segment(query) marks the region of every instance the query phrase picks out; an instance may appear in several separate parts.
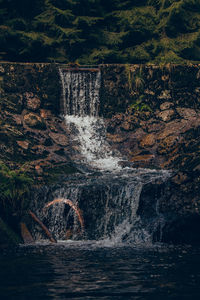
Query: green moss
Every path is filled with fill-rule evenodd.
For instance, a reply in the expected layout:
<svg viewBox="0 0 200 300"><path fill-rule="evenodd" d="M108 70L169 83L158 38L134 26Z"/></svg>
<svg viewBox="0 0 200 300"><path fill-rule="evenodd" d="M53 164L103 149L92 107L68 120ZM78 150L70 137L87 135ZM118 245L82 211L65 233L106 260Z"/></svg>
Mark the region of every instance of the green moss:
<svg viewBox="0 0 200 300"><path fill-rule="evenodd" d="M132 110L139 111L139 112L146 111L152 112L152 110L150 106L146 103L144 101L144 96L142 95L138 98L140 99L135 100L134 103L133 103L128 107Z"/></svg>
<svg viewBox="0 0 200 300"><path fill-rule="evenodd" d="M21 169L13 170L9 168L2 162L0 162L0 179L1 183L0 188L0 201L1 213L5 217L12 218L12 215L16 215L19 220L22 216L27 208L29 199L30 188L33 181L26 172Z"/></svg>
<svg viewBox="0 0 200 300"><path fill-rule="evenodd" d="M125 64L125 72L127 79L129 90L131 94L134 94L134 92L138 93L141 92L144 87L144 82L143 75L142 64L141 66L137 68L133 65Z"/></svg>
<svg viewBox="0 0 200 300"><path fill-rule="evenodd" d="M65 176L79 172L80 172L76 167L69 163L69 164L55 166L52 168L46 168L44 171L44 180L48 183L52 183L58 181L58 179L64 176Z"/></svg>

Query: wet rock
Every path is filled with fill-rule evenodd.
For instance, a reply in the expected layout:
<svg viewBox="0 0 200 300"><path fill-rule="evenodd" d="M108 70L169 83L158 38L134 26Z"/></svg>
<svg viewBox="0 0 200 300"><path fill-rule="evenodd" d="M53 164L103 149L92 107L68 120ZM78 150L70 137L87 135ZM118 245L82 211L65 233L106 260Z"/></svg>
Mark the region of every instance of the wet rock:
<svg viewBox="0 0 200 300"><path fill-rule="evenodd" d="M148 147L152 147L155 143L155 135L153 134L149 134L145 136L144 136L140 142L140 147L144 148Z"/></svg>
<svg viewBox="0 0 200 300"><path fill-rule="evenodd" d="M40 116L34 113L29 113L25 115L24 116L24 120L25 124L29 126L30 127L36 128L39 129L46 129L46 126L44 122Z"/></svg>
<svg viewBox="0 0 200 300"><path fill-rule="evenodd" d="M29 142L27 141L17 141L17 143L19 146L20 147L25 150L27 150L29 146Z"/></svg>
<svg viewBox="0 0 200 300"><path fill-rule="evenodd" d="M167 110L171 107L175 105L171 102L165 102L160 105L160 110Z"/></svg>
<svg viewBox="0 0 200 300"><path fill-rule="evenodd" d="M62 146L67 146L69 144L69 140L67 136L63 134L51 132L49 135L53 141L57 144L61 145Z"/></svg>
<svg viewBox="0 0 200 300"><path fill-rule="evenodd" d="M151 121L146 123L146 128L149 133L153 132L157 133L155 132L163 132L161 131L165 128L165 124L162 123L157 121L158 122L154 122L157 120L153 119Z"/></svg>
<svg viewBox="0 0 200 300"><path fill-rule="evenodd" d="M40 116L44 119L48 119L52 117L51 111L50 110L42 109L40 111Z"/></svg>
<svg viewBox="0 0 200 300"><path fill-rule="evenodd" d="M165 122L167 122L171 120L174 115L175 111L174 113L174 110L170 109L168 110L166 110L159 112L157 116L162 120Z"/></svg>
<svg viewBox="0 0 200 300"><path fill-rule="evenodd" d="M144 89L144 93L149 95L153 95L154 97L155 93L153 90L146 89L145 91Z"/></svg>
<svg viewBox="0 0 200 300"><path fill-rule="evenodd" d="M22 119L21 115L13 114L12 117L16 124L18 125L22 125Z"/></svg>
<svg viewBox="0 0 200 300"><path fill-rule="evenodd" d="M148 154L146 155L141 155L133 156L135 157L131 158L131 162L147 162L152 161L155 157L156 156L152 154Z"/></svg>
<svg viewBox="0 0 200 300"><path fill-rule="evenodd" d="M163 139L158 143L158 147L157 149L158 153L162 154L166 154L170 152L172 150L171 148L175 145L176 145L179 138L176 136L167 136L167 137Z"/></svg>
<svg viewBox="0 0 200 300"><path fill-rule="evenodd" d="M185 174L181 172L180 172L177 174L173 177L172 176L172 180L171 178L172 182L177 183L175 184L179 185L187 181L188 179L188 178L187 174Z"/></svg>
<svg viewBox="0 0 200 300"><path fill-rule="evenodd" d="M31 92L26 92L25 94L26 104L28 109L34 111L38 110L41 104L41 102L39 98Z"/></svg>
<svg viewBox="0 0 200 300"><path fill-rule="evenodd" d="M30 149L33 151L31 152L41 156L48 156L46 155L50 152L47 151L45 146L43 145L35 145Z"/></svg>
<svg viewBox="0 0 200 300"><path fill-rule="evenodd" d="M171 99L171 97L170 90L163 90L159 96L158 95L158 99Z"/></svg>
<svg viewBox="0 0 200 300"><path fill-rule="evenodd" d="M197 115L197 113L194 109L188 108L177 107L176 110L182 118L186 119L190 119L192 117L196 117Z"/></svg>
<svg viewBox="0 0 200 300"><path fill-rule="evenodd" d="M134 125L128 121L126 121L122 123L120 128L125 131L129 131L133 129L134 127Z"/></svg>
<svg viewBox="0 0 200 300"><path fill-rule="evenodd" d="M42 175L43 174L43 170L41 166L40 165L36 165L35 168L36 172L38 175Z"/></svg>
<svg viewBox="0 0 200 300"><path fill-rule="evenodd" d="M119 134L111 134L107 133L107 138L111 141L115 143L121 143L125 141L126 137L124 137Z"/></svg>

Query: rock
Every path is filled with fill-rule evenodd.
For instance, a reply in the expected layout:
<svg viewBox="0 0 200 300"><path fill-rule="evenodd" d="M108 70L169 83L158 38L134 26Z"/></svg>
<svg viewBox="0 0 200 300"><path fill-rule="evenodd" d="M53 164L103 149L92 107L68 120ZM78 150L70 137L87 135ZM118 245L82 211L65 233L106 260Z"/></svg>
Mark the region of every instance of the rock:
<svg viewBox="0 0 200 300"><path fill-rule="evenodd" d="M33 127L39 129L46 129L46 125L45 124L41 118L41 117L36 114L32 113L27 113L29 114L24 115L24 120L25 124L29 126L29 127Z"/></svg>
<svg viewBox="0 0 200 300"><path fill-rule="evenodd" d="M51 132L49 135L54 142L62 146L67 146L69 143L68 137L67 136L63 134L55 133Z"/></svg>
<svg viewBox="0 0 200 300"><path fill-rule="evenodd" d="M179 132L180 132L184 130L185 132L187 129L186 130L187 126L186 128L187 124L187 121L183 120L179 121L180 120L176 120L172 121L170 123L166 124L165 128L158 134L157 138L159 139L163 139L168 136L171 135L177 134L178 136Z"/></svg>
<svg viewBox="0 0 200 300"><path fill-rule="evenodd" d="M148 155L143 155L133 156L135 157L131 158L131 162L147 161L150 161L155 158L155 156L151 154L146 154Z"/></svg>
<svg viewBox="0 0 200 300"><path fill-rule="evenodd" d="M160 110L166 110L170 108L170 107L174 105L172 102L165 102L160 105Z"/></svg>
<svg viewBox="0 0 200 300"><path fill-rule="evenodd" d="M25 150L27 150L29 146L29 142L27 141L17 141L17 143L19 146Z"/></svg>
<svg viewBox="0 0 200 300"><path fill-rule="evenodd" d="M140 142L140 147L144 148L148 147L152 147L155 143L155 135L153 134L149 134L145 136L144 136Z"/></svg>
<svg viewBox="0 0 200 300"><path fill-rule="evenodd" d="M172 180L172 182L176 183L178 185L182 184L184 182L188 179L188 176L185 174L181 172L180 172L174 176L171 180Z"/></svg>
<svg viewBox="0 0 200 300"><path fill-rule="evenodd" d="M143 91L145 92L144 93L149 95L153 95L154 97L155 93L155 92L151 90L147 89Z"/></svg>
<svg viewBox="0 0 200 300"><path fill-rule="evenodd" d="M164 154L168 153L172 150L171 148L176 144L179 139L179 137L175 136L167 136L167 137L163 139L159 142L157 150L159 154Z"/></svg>
<svg viewBox="0 0 200 300"><path fill-rule="evenodd" d="M31 110L35 111L40 108L41 103L40 99L35 95L31 92L26 92L25 95L27 108Z"/></svg>
<svg viewBox="0 0 200 300"><path fill-rule="evenodd" d="M45 119L51 118L52 116L51 111L49 110L44 109L40 109L40 116Z"/></svg>
<svg viewBox="0 0 200 300"><path fill-rule="evenodd" d="M15 114L13 114L12 117L16 124L18 125L22 125L22 119L21 115Z"/></svg>
<svg viewBox="0 0 200 300"><path fill-rule="evenodd" d="M0 66L0 73L3 73L1 74L5 73L5 71L3 67L4 66Z"/></svg>
<svg viewBox="0 0 200 300"><path fill-rule="evenodd" d="M168 81L169 79L169 75L162 75L161 77L162 81Z"/></svg>
<svg viewBox="0 0 200 300"><path fill-rule="evenodd" d="M118 134L111 134L107 133L107 135L106 135L108 139L115 143L120 143L125 141L126 137L124 137Z"/></svg>
<svg viewBox="0 0 200 300"><path fill-rule="evenodd" d="M129 131L133 129L134 127L133 123L130 122L126 120L126 121L122 123L120 127L122 130Z"/></svg>
<svg viewBox="0 0 200 300"><path fill-rule="evenodd" d="M182 118L186 119L190 119L192 117L196 117L197 115L197 113L194 109L188 108L177 107L176 110Z"/></svg>
<svg viewBox="0 0 200 300"><path fill-rule="evenodd" d="M33 153L34 153L38 155L47 156L48 152L46 149L47 148L43 145L35 145L31 148L32 152Z"/></svg>
<svg viewBox="0 0 200 300"><path fill-rule="evenodd" d="M158 99L171 99L171 97L170 90L163 90L159 96L158 95Z"/></svg>
<svg viewBox="0 0 200 300"><path fill-rule="evenodd" d="M165 110L158 113L158 117L164 121L165 122L167 122L171 120L173 115L174 115L175 111L174 113L174 110L170 109L169 110Z"/></svg>
<svg viewBox="0 0 200 300"><path fill-rule="evenodd" d="M29 244L34 243L34 240L25 223L21 222L20 225L21 231L21 235L25 244Z"/></svg>
<svg viewBox="0 0 200 300"><path fill-rule="evenodd" d="M160 132L165 128L165 124L161 123L163 122L159 122L157 121L156 123L154 119L151 120L148 121L150 122L146 122L146 128L149 133L154 132Z"/></svg>
<svg viewBox="0 0 200 300"><path fill-rule="evenodd" d="M43 170L40 165L36 165L35 168L36 172L38 175L42 175L43 174Z"/></svg>

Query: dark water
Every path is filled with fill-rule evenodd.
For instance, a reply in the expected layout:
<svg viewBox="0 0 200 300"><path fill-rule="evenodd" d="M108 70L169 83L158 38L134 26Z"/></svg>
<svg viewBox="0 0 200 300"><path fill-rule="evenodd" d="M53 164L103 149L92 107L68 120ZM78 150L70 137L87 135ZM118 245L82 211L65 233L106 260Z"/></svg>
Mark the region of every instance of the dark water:
<svg viewBox="0 0 200 300"><path fill-rule="evenodd" d="M0 299L101 299L200 299L200 249L189 247L177 247L155 246L147 248L137 248L126 246L117 248L109 247L98 247L91 245L77 244L58 245L54 246L50 245L22 247L8 253L2 253L0 256Z"/></svg>

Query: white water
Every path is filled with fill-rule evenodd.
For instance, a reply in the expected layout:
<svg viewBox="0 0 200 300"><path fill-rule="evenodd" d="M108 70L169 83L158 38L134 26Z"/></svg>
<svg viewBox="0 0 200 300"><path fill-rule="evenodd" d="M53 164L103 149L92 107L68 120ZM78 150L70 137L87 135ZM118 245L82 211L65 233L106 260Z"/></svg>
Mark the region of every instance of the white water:
<svg viewBox="0 0 200 300"><path fill-rule="evenodd" d="M100 71L96 72L80 71L79 72L75 71L65 71L60 68L60 75L62 84L63 96L63 100L64 104L63 106L64 114L78 116L98 116L99 104L99 91L101 80L101 75Z"/></svg>
<svg viewBox="0 0 200 300"><path fill-rule="evenodd" d="M88 164L93 167L102 170L114 171L115 170L121 170L119 163L122 159L118 156L112 151L110 146L106 140L106 130L105 125L103 119L97 117L91 116L80 117L76 116L72 116L66 115L65 118L67 124L75 127L76 131L75 135L74 135L73 139L78 141L81 153L87 163Z"/></svg>
<svg viewBox="0 0 200 300"><path fill-rule="evenodd" d="M122 159L119 154L117 155L112 151L110 146L106 140L106 130L104 120L98 116L99 104L99 93L101 81L101 76L100 71L96 72L81 71L77 72L69 71L65 71L60 69L60 73L63 90L63 96L65 119L67 124L72 127L71 132L75 132L73 136L73 140L78 142L80 152L85 162L92 167L100 170L109 171L121 170L119 163Z"/></svg>
<svg viewBox="0 0 200 300"><path fill-rule="evenodd" d="M64 203L59 203L45 211L42 208L46 203L56 198L67 198L71 200L83 211L83 215L85 222L85 239L96 240L96 245L101 246L111 246L118 245L124 241L137 244L151 242L152 236L144 226L140 218L137 214L142 190L145 184L156 182L157 178L165 181L170 172L145 169L122 168L120 165L121 158L119 153L114 153L106 139L106 127L103 119L98 117L100 78L100 72L96 72L92 74L85 72L76 72L60 70L63 89L63 106L66 122L70 129L71 136L75 145L78 143L79 163L84 163L92 168L111 172L104 172L86 176L82 179L77 178L74 182L68 183L51 192L50 199L48 193L43 193L44 204L40 199L35 198L34 210L37 214L46 224L50 231L54 233L57 239L66 239L66 229L70 229L75 239L79 237L78 233L79 227L76 216L72 210L66 210ZM36 240L42 237L41 233L35 231ZM155 211L159 216L158 206ZM161 223L159 217L157 222Z"/></svg>

